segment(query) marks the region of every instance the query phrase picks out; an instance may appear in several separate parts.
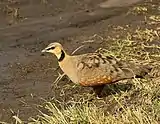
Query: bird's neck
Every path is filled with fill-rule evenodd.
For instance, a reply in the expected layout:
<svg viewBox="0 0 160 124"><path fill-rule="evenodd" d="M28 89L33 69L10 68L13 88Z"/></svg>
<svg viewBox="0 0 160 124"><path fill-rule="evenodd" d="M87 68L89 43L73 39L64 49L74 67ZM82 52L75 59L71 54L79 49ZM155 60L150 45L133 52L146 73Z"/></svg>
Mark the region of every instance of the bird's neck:
<svg viewBox="0 0 160 124"><path fill-rule="evenodd" d="M58 62L61 62L68 56L70 55L66 55L68 54L63 50L61 50L61 53L57 55L56 55L58 59Z"/></svg>
<svg viewBox="0 0 160 124"><path fill-rule="evenodd" d="M59 62L63 61L66 55L64 51L62 50L61 49L61 54L58 55L60 56L57 56Z"/></svg>

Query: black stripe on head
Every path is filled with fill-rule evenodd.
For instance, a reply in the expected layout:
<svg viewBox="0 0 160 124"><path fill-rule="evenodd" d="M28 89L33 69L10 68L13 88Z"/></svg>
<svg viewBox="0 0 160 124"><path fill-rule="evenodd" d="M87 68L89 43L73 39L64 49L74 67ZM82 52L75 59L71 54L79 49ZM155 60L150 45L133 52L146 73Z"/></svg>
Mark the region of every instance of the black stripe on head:
<svg viewBox="0 0 160 124"><path fill-rule="evenodd" d="M51 50L56 48L54 47L50 47L50 48L45 49L47 50Z"/></svg>
<svg viewBox="0 0 160 124"><path fill-rule="evenodd" d="M61 50L61 55L59 59L58 60L59 62L63 61L64 57L65 59L65 54L63 50Z"/></svg>

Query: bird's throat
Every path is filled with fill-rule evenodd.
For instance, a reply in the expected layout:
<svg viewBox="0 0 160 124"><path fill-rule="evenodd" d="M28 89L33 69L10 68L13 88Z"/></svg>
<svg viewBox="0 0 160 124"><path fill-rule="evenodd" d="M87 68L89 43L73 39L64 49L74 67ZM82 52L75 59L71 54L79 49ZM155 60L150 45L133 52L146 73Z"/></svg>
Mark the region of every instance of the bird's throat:
<svg viewBox="0 0 160 124"><path fill-rule="evenodd" d="M58 59L59 62L63 61L65 57L65 53L62 49L61 52L61 54L59 58Z"/></svg>

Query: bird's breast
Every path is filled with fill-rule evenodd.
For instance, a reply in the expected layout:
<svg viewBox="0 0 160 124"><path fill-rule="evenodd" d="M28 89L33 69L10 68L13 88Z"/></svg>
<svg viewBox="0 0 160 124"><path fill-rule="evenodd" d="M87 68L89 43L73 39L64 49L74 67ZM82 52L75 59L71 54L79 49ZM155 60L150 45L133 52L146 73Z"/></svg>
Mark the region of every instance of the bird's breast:
<svg viewBox="0 0 160 124"><path fill-rule="evenodd" d="M77 84L78 82L77 69L76 71L75 63L70 60L67 60L60 62L59 65L63 72L69 77L72 82Z"/></svg>

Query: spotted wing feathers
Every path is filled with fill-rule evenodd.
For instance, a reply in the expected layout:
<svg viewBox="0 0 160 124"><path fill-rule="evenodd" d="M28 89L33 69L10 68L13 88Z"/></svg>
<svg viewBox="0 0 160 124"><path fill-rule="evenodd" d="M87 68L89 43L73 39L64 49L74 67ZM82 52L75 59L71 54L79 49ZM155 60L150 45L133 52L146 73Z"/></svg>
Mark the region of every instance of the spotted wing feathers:
<svg viewBox="0 0 160 124"><path fill-rule="evenodd" d="M96 53L92 53L88 54L84 54L83 56L79 57L79 61L77 65L77 71L79 79L79 83L84 86L90 86L101 85L115 82L120 80L132 78L136 76L137 75L141 75L142 72L140 71L141 66L140 65L136 65L130 62L125 62L121 60L118 60L114 58L100 54Z"/></svg>

